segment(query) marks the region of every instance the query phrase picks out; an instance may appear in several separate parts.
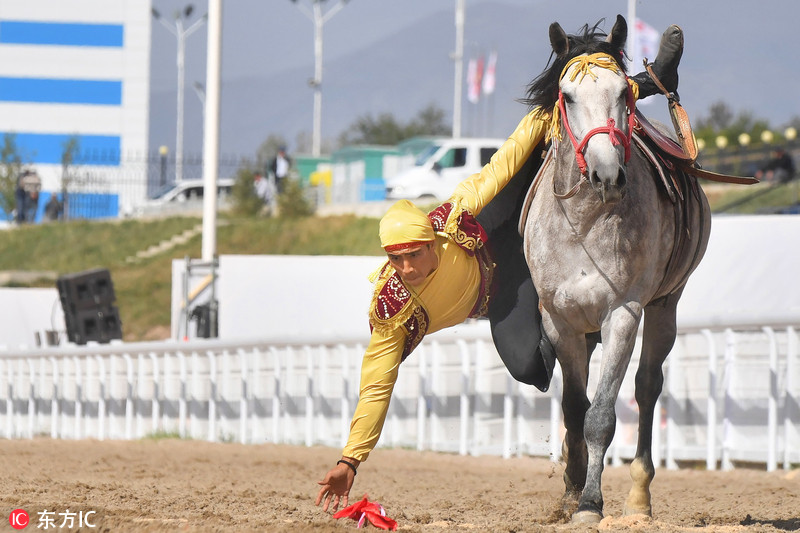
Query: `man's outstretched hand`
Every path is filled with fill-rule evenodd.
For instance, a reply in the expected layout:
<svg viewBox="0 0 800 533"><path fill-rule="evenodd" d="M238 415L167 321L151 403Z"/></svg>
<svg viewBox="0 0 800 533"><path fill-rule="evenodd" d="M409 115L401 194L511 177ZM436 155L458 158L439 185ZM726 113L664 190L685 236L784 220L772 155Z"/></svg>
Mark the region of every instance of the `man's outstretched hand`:
<svg viewBox="0 0 800 533"><path fill-rule="evenodd" d="M329 507L333 502L332 512L336 512L341 502L343 508L348 506L349 493L354 481L355 474L351 468L345 463L338 464L328 472L323 480L317 482L321 487L319 492L315 501L315 505L318 506L322 503L324 512L328 512ZM358 466L359 461L345 457L345 460Z"/></svg>

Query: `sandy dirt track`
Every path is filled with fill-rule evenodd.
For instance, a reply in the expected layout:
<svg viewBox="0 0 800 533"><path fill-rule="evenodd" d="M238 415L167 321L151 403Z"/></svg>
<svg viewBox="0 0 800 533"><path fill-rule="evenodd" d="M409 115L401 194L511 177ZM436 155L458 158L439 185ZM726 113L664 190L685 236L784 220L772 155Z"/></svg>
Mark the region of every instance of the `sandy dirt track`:
<svg viewBox="0 0 800 533"><path fill-rule="evenodd" d="M59 513L96 511L90 518L94 528L83 527L82 531L292 531L354 531L354 520L334 520L313 505L318 481L338 458L339 450L321 447L221 444L179 440L111 441L58 441L43 439L0 442L3 516L0 531L13 531L7 517L17 507L30 514L30 525L22 531L40 531L38 513L47 510L55 513L56 523L47 531L66 531ZM365 493L385 506L388 515L398 521L401 531L439 532L444 531L550 532L595 531L662 532L767 532L800 531L800 470L772 472L744 469L724 473L698 470L658 471L652 487L655 518L620 517L629 482L628 468L607 468L604 475L605 519L596 526L572 526L560 510L563 466L540 458L464 457L438 453L378 449L359 470L350 503L354 503Z"/></svg>

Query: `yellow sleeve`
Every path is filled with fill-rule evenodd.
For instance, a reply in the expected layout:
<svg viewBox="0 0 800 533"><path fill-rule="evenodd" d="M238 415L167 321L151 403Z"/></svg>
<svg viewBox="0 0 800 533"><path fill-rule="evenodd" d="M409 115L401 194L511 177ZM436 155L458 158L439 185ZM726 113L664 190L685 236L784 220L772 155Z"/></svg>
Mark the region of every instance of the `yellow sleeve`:
<svg viewBox="0 0 800 533"><path fill-rule="evenodd" d="M459 200L462 206L470 211L473 215L477 215L505 186L516 173L521 169L534 149L544 138L547 131L551 124L551 115L540 108L536 108L525 116L512 134L497 151L479 173L474 174L460 183L453 194L453 198Z"/></svg>
<svg viewBox="0 0 800 533"><path fill-rule="evenodd" d="M374 330L362 362L360 392L356 409L351 422L349 437L342 456L351 457L360 461L366 460L372 449L377 445L387 414L393 388L397 378L398 370L406 340L405 328L399 327L394 329L387 335Z"/></svg>

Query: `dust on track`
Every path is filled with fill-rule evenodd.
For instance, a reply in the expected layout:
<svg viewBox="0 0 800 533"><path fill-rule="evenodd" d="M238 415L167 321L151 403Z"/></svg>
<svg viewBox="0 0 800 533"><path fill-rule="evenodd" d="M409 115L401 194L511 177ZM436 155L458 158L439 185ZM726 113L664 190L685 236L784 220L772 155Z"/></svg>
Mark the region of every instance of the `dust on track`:
<svg viewBox="0 0 800 533"><path fill-rule="evenodd" d="M2 441L0 495L6 520L13 509L21 508L29 512L32 528L36 528L39 511L55 512L56 528L63 520L57 513L95 511L91 519L94 526L82 531L203 531L226 532L254 531L331 532L354 529L355 523L348 519L336 520L314 505L318 481L339 457L339 450L323 447L222 444L185 440L101 441L68 441L42 439ZM606 518L597 526L570 525L561 507L563 465L540 458L474 457L396 449L377 449L361 467L349 503L368 493L370 500L380 502L402 531L493 531L554 533L587 531L750 533L800 531L800 470L769 472L749 468L722 473L688 469L676 471L658 470L652 486L654 518L620 516L630 482L627 467L606 467L603 479Z"/></svg>

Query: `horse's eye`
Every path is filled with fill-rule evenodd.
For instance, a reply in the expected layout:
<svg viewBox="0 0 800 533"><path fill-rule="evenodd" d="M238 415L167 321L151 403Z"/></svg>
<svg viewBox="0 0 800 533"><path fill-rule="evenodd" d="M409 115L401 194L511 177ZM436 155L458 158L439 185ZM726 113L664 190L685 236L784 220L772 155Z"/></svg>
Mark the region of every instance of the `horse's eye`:
<svg viewBox="0 0 800 533"><path fill-rule="evenodd" d="M623 90L622 90L619 96L619 99L622 101L627 101L627 88Z"/></svg>
<svg viewBox="0 0 800 533"><path fill-rule="evenodd" d="M566 104L572 104L574 101L571 95L569 94L564 93L563 96L564 100Z"/></svg>

